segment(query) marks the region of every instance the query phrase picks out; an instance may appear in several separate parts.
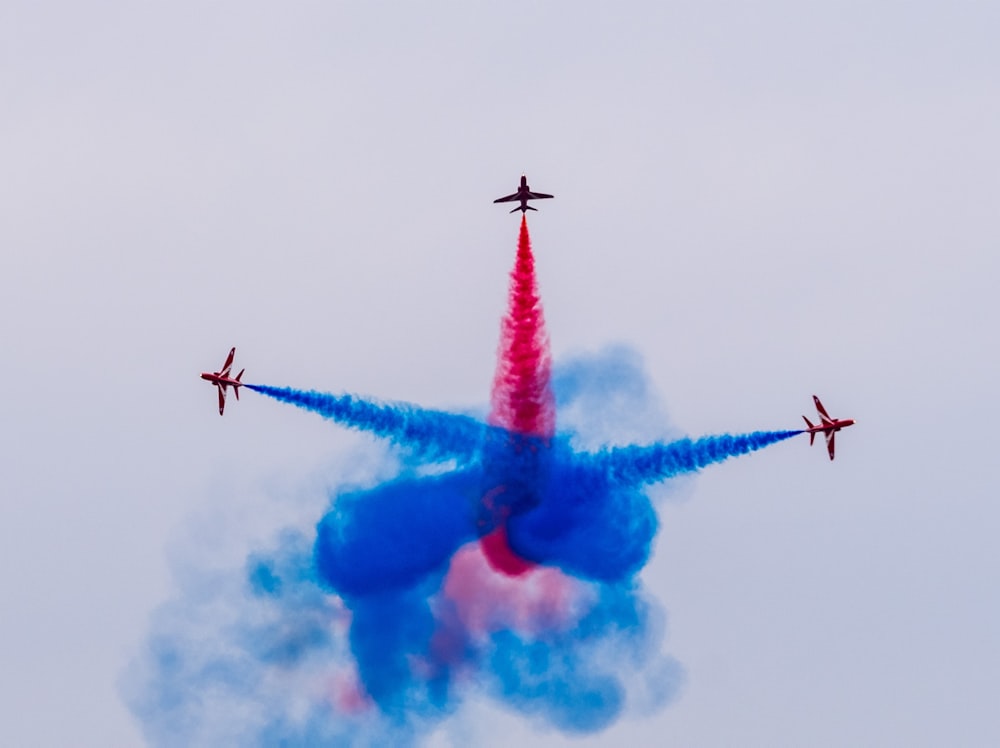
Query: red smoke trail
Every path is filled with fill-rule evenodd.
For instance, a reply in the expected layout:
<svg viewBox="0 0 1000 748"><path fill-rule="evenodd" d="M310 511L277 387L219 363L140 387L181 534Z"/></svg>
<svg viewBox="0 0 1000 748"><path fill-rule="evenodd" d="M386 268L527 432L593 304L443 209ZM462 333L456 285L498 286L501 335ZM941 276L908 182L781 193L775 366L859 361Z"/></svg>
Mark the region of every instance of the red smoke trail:
<svg viewBox="0 0 1000 748"><path fill-rule="evenodd" d="M537 285L527 223L523 215L520 229L517 257L511 276L508 309L502 322L497 366L491 397L489 423L517 434L550 439L555 433L555 401L550 385L551 357ZM509 547L505 516L500 516L496 529L481 538L482 551L492 567L511 576L523 574L533 567L532 563L517 556Z"/></svg>
<svg viewBox="0 0 1000 748"><path fill-rule="evenodd" d="M545 438L551 437L555 430L555 410L554 399L550 386L550 352L534 269L534 262L526 220L522 217L516 262L512 271L508 310L502 324L497 366L491 399L489 423L519 434Z"/></svg>

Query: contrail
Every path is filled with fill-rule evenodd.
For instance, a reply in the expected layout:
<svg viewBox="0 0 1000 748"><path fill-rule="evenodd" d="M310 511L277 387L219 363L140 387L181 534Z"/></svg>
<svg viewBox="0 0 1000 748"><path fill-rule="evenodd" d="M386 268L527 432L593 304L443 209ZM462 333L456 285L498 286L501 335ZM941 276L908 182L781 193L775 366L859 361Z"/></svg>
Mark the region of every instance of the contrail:
<svg viewBox="0 0 1000 748"><path fill-rule="evenodd" d="M663 444L636 446L613 447L594 454L585 459L595 469L606 472L610 480L616 484L638 486L662 481L678 475L697 471L704 467L755 451L800 434L801 430L754 432L748 434L707 436L694 440L686 438Z"/></svg>
<svg viewBox="0 0 1000 748"><path fill-rule="evenodd" d="M510 275L510 288L507 311L502 321L497 366L491 397L491 410L489 422L515 433L528 436L551 437L555 431L555 403L550 384L551 355L535 273L534 262L526 219L522 216L515 266Z"/></svg>
<svg viewBox="0 0 1000 748"><path fill-rule="evenodd" d="M534 565L512 549L507 522L513 514L540 502L538 469L541 456L533 460L530 455L546 448L544 441L553 438L555 431L555 399L551 389L551 355L538 288L526 217L522 214L515 265L511 272L507 311L502 321L496 371L491 396L490 424L505 429L512 437L508 439L491 439L483 464L493 467L484 480L477 524L483 553L494 569L512 576L524 574ZM514 461L510 459L512 453L528 453Z"/></svg>
<svg viewBox="0 0 1000 748"><path fill-rule="evenodd" d="M473 417L426 409L405 403L383 403L349 394L334 395L311 390L305 391L286 387L246 384L248 389L318 414L339 424L380 436L428 460L437 461L455 459L465 462L478 456L483 441L489 430L487 426Z"/></svg>

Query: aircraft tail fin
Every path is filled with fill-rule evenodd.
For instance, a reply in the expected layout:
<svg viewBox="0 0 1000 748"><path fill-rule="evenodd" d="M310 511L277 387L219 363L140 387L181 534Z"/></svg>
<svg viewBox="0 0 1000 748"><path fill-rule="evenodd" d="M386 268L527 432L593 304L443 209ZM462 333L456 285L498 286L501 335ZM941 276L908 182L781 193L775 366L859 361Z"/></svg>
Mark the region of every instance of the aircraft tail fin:
<svg viewBox="0 0 1000 748"><path fill-rule="evenodd" d="M803 419L810 430L809 434L810 440L810 446L813 445L816 432L811 430L815 426L809 421L810 420L803 415Z"/></svg>
<svg viewBox="0 0 1000 748"><path fill-rule="evenodd" d="M246 369L242 369L236 377L235 380L236 382L240 382L242 376ZM233 387L235 396L238 401L239 399L239 386L237 385Z"/></svg>

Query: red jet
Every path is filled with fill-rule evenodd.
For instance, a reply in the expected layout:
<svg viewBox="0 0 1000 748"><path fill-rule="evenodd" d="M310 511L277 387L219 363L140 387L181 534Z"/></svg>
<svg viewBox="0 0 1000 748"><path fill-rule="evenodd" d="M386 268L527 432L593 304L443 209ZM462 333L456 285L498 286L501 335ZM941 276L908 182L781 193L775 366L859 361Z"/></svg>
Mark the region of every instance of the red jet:
<svg viewBox="0 0 1000 748"><path fill-rule="evenodd" d="M239 400L239 387L243 385L241 378L245 370L241 370L235 379L230 377L230 373L235 353L235 346L229 353L221 370L214 373L201 373L201 378L214 384L218 388L219 404L219 414L222 415L224 410L227 386L232 386L237 400Z"/></svg>
<svg viewBox="0 0 1000 748"><path fill-rule="evenodd" d="M820 425L814 425L804 415L803 418L808 427L805 432L810 434L810 446L814 443L815 434L822 432L825 436L830 459L834 460L835 448L835 433L841 429L855 424L855 419L837 419L831 418L818 398L814 394L813 399L821 421Z"/></svg>
<svg viewBox="0 0 1000 748"><path fill-rule="evenodd" d="M492 202L497 203L519 201L520 205L511 210L510 214L519 210L524 213L528 210L538 210L526 204L529 200L550 198L554 195L530 191L525 175L521 175L520 184L516 192L496 199Z"/></svg>

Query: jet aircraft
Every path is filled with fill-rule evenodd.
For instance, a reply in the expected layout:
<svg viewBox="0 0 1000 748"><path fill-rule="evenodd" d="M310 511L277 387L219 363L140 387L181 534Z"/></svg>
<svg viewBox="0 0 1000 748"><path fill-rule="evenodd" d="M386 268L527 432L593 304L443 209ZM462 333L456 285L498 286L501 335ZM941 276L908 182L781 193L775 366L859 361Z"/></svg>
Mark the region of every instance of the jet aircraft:
<svg viewBox="0 0 1000 748"><path fill-rule="evenodd" d="M493 203L514 202L519 201L520 205L511 210L510 214L519 210L524 213L528 210L538 210L527 204L529 200L553 198L553 195L531 191L527 183L525 175L521 175L520 184L516 192L506 196L495 199Z"/></svg>
<svg viewBox="0 0 1000 748"><path fill-rule="evenodd" d="M230 373L234 358L235 352L235 346L229 353L221 370L213 373L201 373L201 378L214 384L218 388L219 406L219 412L220 416L224 413L226 390L228 386L232 387L237 400L239 400L239 387L243 385L241 378L245 370L241 370L235 378L230 378Z"/></svg>
<svg viewBox="0 0 1000 748"><path fill-rule="evenodd" d="M820 418L820 425L813 425L806 416L802 416L808 428L804 431L810 435L810 445L814 444L815 434L823 433L826 440L830 460L834 460L835 450L835 434L841 429L855 424L855 419L837 419L831 418L818 398L814 394L813 399Z"/></svg>

